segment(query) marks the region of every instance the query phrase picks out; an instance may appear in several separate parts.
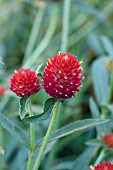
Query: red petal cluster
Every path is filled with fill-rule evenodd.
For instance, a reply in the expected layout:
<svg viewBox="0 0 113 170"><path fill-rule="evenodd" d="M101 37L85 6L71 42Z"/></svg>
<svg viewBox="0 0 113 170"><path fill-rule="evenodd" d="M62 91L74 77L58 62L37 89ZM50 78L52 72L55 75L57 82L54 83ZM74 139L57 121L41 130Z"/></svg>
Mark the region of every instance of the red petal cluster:
<svg viewBox="0 0 113 170"><path fill-rule="evenodd" d="M113 148L113 133L109 133L111 134L107 134L103 135L103 139L105 146L106 144L109 148Z"/></svg>
<svg viewBox="0 0 113 170"><path fill-rule="evenodd" d="M0 85L0 96L3 96L6 89L3 85Z"/></svg>
<svg viewBox="0 0 113 170"><path fill-rule="evenodd" d="M106 161L106 162L101 163L95 167L92 167L91 165L90 169L93 170L113 170L113 163L111 162Z"/></svg>
<svg viewBox="0 0 113 170"><path fill-rule="evenodd" d="M79 91L78 87L82 85L82 82L79 81L84 78L81 74L81 73L83 70L80 65L81 63L82 62L78 62L77 57L72 54L68 53L62 53L57 55L52 59L49 59L47 66L45 68L43 76L43 85L46 92L50 95L55 98L65 99L73 97L75 93Z"/></svg>
<svg viewBox="0 0 113 170"><path fill-rule="evenodd" d="M14 94L15 92L17 96L24 97L33 95L39 91L41 87L39 84L39 77L37 77L37 75L35 71L31 71L28 67L28 69L19 69L17 72L16 70L12 78L11 77L9 81L10 83L10 90L14 92Z"/></svg>

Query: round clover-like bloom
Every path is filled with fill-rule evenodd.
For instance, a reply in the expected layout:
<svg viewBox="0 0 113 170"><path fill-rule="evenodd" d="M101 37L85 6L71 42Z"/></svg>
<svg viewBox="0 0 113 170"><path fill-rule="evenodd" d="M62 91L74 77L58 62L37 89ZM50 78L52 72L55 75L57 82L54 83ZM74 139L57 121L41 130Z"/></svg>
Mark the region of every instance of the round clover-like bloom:
<svg viewBox="0 0 113 170"><path fill-rule="evenodd" d="M107 162L100 163L99 165L95 166L96 167L90 166L90 168L92 170L113 170L113 163L111 162L105 161Z"/></svg>
<svg viewBox="0 0 113 170"><path fill-rule="evenodd" d="M3 85L0 85L0 96L3 96L6 89Z"/></svg>
<svg viewBox="0 0 113 170"><path fill-rule="evenodd" d="M39 85L39 80L40 80L38 76L37 78L37 72L33 71L32 72L29 68L27 69L19 69L17 72L16 70L12 78L11 77L9 81L10 83L10 90L15 93L16 93L16 95L21 97L25 97L33 95L39 91L41 87L40 83Z"/></svg>
<svg viewBox="0 0 113 170"><path fill-rule="evenodd" d="M61 53L57 55L52 59L49 59L49 60L46 67L45 67L43 75L43 85L46 92L50 95L55 98L64 99L70 98L74 96L75 93L79 91L78 87L82 85L82 82L79 81L84 78L81 74L81 73L83 70L80 65L83 62L78 62L77 57L72 54L68 53Z"/></svg>
<svg viewBox="0 0 113 170"><path fill-rule="evenodd" d="M113 133L111 133L103 135L103 140L104 144L110 148L113 148Z"/></svg>

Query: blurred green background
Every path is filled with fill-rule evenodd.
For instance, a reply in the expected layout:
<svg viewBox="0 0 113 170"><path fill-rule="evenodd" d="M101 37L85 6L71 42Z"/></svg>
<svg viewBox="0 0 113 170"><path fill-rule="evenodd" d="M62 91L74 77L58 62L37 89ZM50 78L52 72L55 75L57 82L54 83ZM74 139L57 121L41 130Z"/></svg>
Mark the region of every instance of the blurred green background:
<svg viewBox="0 0 113 170"><path fill-rule="evenodd" d="M113 0L59 0L32 1L28 0L0 0L0 55L5 64L0 66L0 85L4 85L6 89L4 96L0 96L0 112L8 117L28 133L29 128L28 125L20 121L18 113L18 99L9 89L9 83L8 79L12 76L14 69L29 67L36 70L38 66L43 63L45 64L48 58L52 57L60 51L73 53L76 56L78 56L78 61L83 60L84 75L85 77L83 87L80 88L80 93L77 93L75 97L66 101L62 106L60 110L59 121L56 128L59 128L74 121L93 117L98 118L102 112L102 117L112 117L112 113L109 110L109 103L112 104L112 81L111 77L113 68L113 20ZM90 147L85 144L85 142L98 136L96 130L94 129L85 132L74 133L50 144L41 166L40 169L45 170L88 170L91 163L94 163L96 158L99 154L100 148L98 145ZM0 146L5 149L5 154L0 156L0 170L26 170L27 154L27 149L24 147L4 129L0 126ZM34 113L41 113L45 99L49 97L42 88L42 90L32 98ZM43 137L48 126L49 120L46 121L35 126L36 128L37 138ZM112 130L112 125L106 130L102 132L104 133ZM107 109L103 109L102 105L106 105Z"/></svg>

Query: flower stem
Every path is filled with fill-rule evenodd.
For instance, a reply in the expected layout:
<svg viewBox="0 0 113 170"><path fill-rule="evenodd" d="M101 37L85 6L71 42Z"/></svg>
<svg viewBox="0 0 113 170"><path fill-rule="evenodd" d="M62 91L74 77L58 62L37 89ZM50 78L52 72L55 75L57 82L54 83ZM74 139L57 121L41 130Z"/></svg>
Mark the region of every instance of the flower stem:
<svg viewBox="0 0 113 170"><path fill-rule="evenodd" d="M60 101L57 101L53 109L53 113L52 118L50 123L45 137L43 142L38 156L35 164L33 170L38 170L39 167L43 156L44 154L44 152L48 143L49 139L55 124L58 112L59 107L60 105Z"/></svg>
<svg viewBox="0 0 113 170"><path fill-rule="evenodd" d="M35 132L34 123L30 123L30 146L29 150L28 163L28 170L32 170L33 159L34 155L35 141ZM32 112L31 99L29 101L29 115L31 116L34 114Z"/></svg>

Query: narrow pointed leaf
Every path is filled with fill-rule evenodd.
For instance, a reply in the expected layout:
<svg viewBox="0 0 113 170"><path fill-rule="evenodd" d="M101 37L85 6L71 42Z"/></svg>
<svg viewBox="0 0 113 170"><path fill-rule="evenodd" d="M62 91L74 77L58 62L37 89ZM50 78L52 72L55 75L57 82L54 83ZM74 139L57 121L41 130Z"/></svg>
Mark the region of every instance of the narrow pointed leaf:
<svg viewBox="0 0 113 170"><path fill-rule="evenodd" d="M0 146L0 154L3 155L4 155L5 152L3 148Z"/></svg>
<svg viewBox="0 0 113 170"><path fill-rule="evenodd" d="M95 146L97 147L93 146L92 147L88 147L74 162L72 168L69 169L72 170L80 170L84 169L85 170L89 170L89 164L91 159L97 152L99 148L100 147Z"/></svg>
<svg viewBox="0 0 113 170"><path fill-rule="evenodd" d="M93 118L96 119L96 118L99 119L101 114L100 113L100 112L96 103L93 98L90 98L89 101L89 105L91 113ZM102 126L97 126L96 129L99 135L102 135L103 133L103 126L101 125Z"/></svg>
<svg viewBox="0 0 113 170"><path fill-rule="evenodd" d="M113 60L113 45L111 41L108 37L104 36L103 37L102 35L101 40L106 51L108 53L112 60Z"/></svg>
<svg viewBox="0 0 113 170"><path fill-rule="evenodd" d="M49 142L60 138L66 136L75 132L81 131L82 130L86 130L91 128L97 125L108 122L109 120L93 119L88 119L84 120L76 121L65 126L53 132L49 141ZM37 149L41 146L43 139L43 137L41 140L37 141L36 148Z"/></svg>
<svg viewBox="0 0 113 170"><path fill-rule="evenodd" d="M84 143L87 145L94 146L98 146L96 145L102 146L103 144L103 146L105 145L101 142L103 141L97 138L90 140Z"/></svg>
<svg viewBox="0 0 113 170"><path fill-rule="evenodd" d="M21 129L16 125L9 119L4 116L5 115L0 114L0 123L4 128L5 129L13 136L21 143L27 146L28 148L29 143L29 139L23 130Z"/></svg>
<svg viewBox="0 0 113 170"><path fill-rule="evenodd" d="M44 108L43 111L44 109L43 113L32 116L28 116L24 118L26 119L23 119L28 123L33 122L34 123L38 123L43 121L47 119L47 117L48 119L51 114L53 107L57 100L58 99L50 98L46 100L44 104Z"/></svg>
<svg viewBox="0 0 113 170"><path fill-rule="evenodd" d="M23 97L25 98L21 98L19 104L19 110L20 118L23 119L25 117L27 109L28 102L30 97Z"/></svg>
<svg viewBox="0 0 113 170"><path fill-rule="evenodd" d="M102 105L100 104L105 104L107 101L109 92L110 76L110 72L108 68L108 66L111 61L111 59L107 57L102 57L104 58L100 58L93 63L92 68L92 75L93 79L94 87L96 98L99 104Z"/></svg>
<svg viewBox="0 0 113 170"><path fill-rule="evenodd" d="M104 104L106 105L101 105L104 107L108 109L109 109L109 110L113 115L113 104Z"/></svg>

